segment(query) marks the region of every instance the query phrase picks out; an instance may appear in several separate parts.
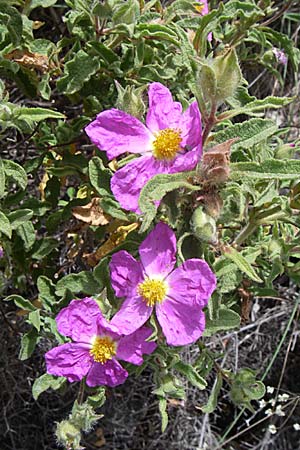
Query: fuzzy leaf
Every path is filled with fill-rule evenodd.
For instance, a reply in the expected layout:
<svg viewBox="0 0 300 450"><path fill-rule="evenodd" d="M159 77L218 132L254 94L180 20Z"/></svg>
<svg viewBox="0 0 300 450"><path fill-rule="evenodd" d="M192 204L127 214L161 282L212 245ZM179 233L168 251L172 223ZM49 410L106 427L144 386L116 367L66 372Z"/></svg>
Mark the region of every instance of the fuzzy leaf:
<svg viewBox="0 0 300 450"><path fill-rule="evenodd" d="M220 143L224 142L229 139L238 138L238 141L232 145L232 149L239 147L246 148L244 149L250 148L255 145L273 135L277 130L277 126L272 120L256 118L254 118L242 123L238 123L231 126L226 127L226 129L218 132L212 135L213 142Z"/></svg>
<svg viewBox="0 0 300 450"><path fill-rule="evenodd" d="M22 336L21 342L21 346L19 354L19 359L23 361L24 360L28 359L32 354L34 350L39 339L37 332L33 327L31 330Z"/></svg>
<svg viewBox="0 0 300 450"><path fill-rule="evenodd" d="M27 184L27 175L24 169L18 164L12 161L7 160L3 160L3 162L5 173L7 178L11 178L17 183L19 187L23 190L26 188Z"/></svg>
<svg viewBox="0 0 300 450"><path fill-rule="evenodd" d="M59 296L64 296L66 290L70 290L73 294L82 293L89 295L96 295L99 291L99 285L91 272L84 271L77 274L71 274L67 275L57 282L55 294Z"/></svg>
<svg viewBox="0 0 300 450"><path fill-rule="evenodd" d="M206 328L202 336L210 336L218 332L232 329L240 327L240 316L234 311L229 309L222 305L219 310L219 318L211 320L207 317L206 324Z"/></svg>
<svg viewBox="0 0 300 450"><path fill-rule="evenodd" d="M18 114L17 112L16 117L18 120L22 120L38 122L43 121L47 119L64 119L65 117L64 115L56 111L50 110L51 109L37 108L33 108L21 107L23 108L18 109Z"/></svg>
<svg viewBox="0 0 300 450"><path fill-rule="evenodd" d="M66 379L63 377L55 377L52 375L45 373L35 380L32 389L33 398L36 400L38 399L39 395L45 391L50 388L54 390L56 390L60 388L64 383L65 385Z"/></svg>
<svg viewBox="0 0 300 450"><path fill-rule="evenodd" d="M220 372L218 372L217 377L207 402L201 409L203 412L208 414L214 411L217 405L217 399L221 389L222 385L222 376Z"/></svg>
<svg viewBox="0 0 300 450"><path fill-rule="evenodd" d="M259 282L263 282L259 276L258 276L253 268L247 260L242 254L232 247L226 246L227 247L224 246L222 252L224 256L234 262L236 266L240 269L240 271L254 281Z"/></svg>
<svg viewBox="0 0 300 450"><path fill-rule="evenodd" d="M110 185L110 180L112 175L109 169L105 168L102 161L99 157L93 157L89 162L89 175L92 186L96 189L100 196L106 197L107 195L112 196Z"/></svg>
<svg viewBox="0 0 300 450"><path fill-rule="evenodd" d="M30 250L33 245L34 245L36 238L35 232L33 224L29 221L27 221L20 225L17 229L17 234L20 236L24 243L24 248L26 251Z"/></svg>
<svg viewBox="0 0 300 450"><path fill-rule="evenodd" d="M73 94L79 91L83 86L97 71L100 67L100 59L97 57L92 57L85 52L81 48L75 55L73 59L65 64L65 68L64 75L59 79L57 83L57 87L59 91L65 94Z"/></svg>
<svg viewBox="0 0 300 450"><path fill-rule="evenodd" d="M0 233L2 233L6 235L11 240L12 230L9 219L7 217L1 210L0 213Z"/></svg>
<svg viewBox="0 0 300 450"><path fill-rule="evenodd" d="M19 295L14 294L5 298L4 301L14 301L15 305L20 308L24 310L31 311L31 312L36 311L36 309L34 305L28 300Z"/></svg>
<svg viewBox="0 0 300 450"><path fill-rule="evenodd" d="M174 367L175 369L184 375L185 375L188 380L192 385L201 390L205 389L207 387L207 383L206 382L191 365L187 364L184 363L180 361L180 362L176 363Z"/></svg>
<svg viewBox="0 0 300 450"><path fill-rule="evenodd" d="M300 160L282 160L268 159L260 163L252 162L239 162L230 164L231 179L236 180L242 179L243 180L260 179L269 180L267 179L295 180L299 179L300 167Z"/></svg>
<svg viewBox="0 0 300 450"><path fill-rule="evenodd" d="M194 186L187 181L189 176L191 176L192 172L183 172L185 173L167 174L160 174L153 177L144 187L141 192L139 199L139 205L140 209L144 215L141 228L141 232L146 231L155 217L157 209L154 202L162 199L165 194L179 188L185 188L192 191L199 190L199 186Z"/></svg>

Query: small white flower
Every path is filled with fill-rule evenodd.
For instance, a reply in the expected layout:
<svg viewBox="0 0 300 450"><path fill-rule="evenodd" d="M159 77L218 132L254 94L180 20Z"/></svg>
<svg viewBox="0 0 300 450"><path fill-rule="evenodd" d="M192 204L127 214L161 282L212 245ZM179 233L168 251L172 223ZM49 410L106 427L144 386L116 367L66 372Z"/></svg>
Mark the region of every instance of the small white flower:
<svg viewBox="0 0 300 450"><path fill-rule="evenodd" d="M281 405L277 405L275 412L276 415L281 416L285 416L285 412L282 410L282 406Z"/></svg>
<svg viewBox="0 0 300 450"><path fill-rule="evenodd" d="M300 429L300 424L299 423L295 423L294 425L293 423L293 428L297 431L299 431Z"/></svg>
<svg viewBox="0 0 300 450"><path fill-rule="evenodd" d="M272 409L268 409L265 411L265 415L269 416L273 414L273 413Z"/></svg>
<svg viewBox="0 0 300 450"><path fill-rule="evenodd" d="M269 401L270 405L274 407L276 403L275 399L272 399Z"/></svg>
<svg viewBox="0 0 300 450"><path fill-rule="evenodd" d="M267 386L267 393L272 394L273 393L275 388L271 386Z"/></svg>
<svg viewBox="0 0 300 450"><path fill-rule="evenodd" d="M271 434L275 434L277 433L277 429L275 425L271 424L272 425L269 425L268 429Z"/></svg>
<svg viewBox="0 0 300 450"><path fill-rule="evenodd" d="M285 393L283 394L278 395L278 401L281 402L287 402L290 397L288 394Z"/></svg>
<svg viewBox="0 0 300 450"><path fill-rule="evenodd" d="M262 408L264 408L266 405L267 404L265 400L263 399L258 402L259 403L259 407Z"/></svg>

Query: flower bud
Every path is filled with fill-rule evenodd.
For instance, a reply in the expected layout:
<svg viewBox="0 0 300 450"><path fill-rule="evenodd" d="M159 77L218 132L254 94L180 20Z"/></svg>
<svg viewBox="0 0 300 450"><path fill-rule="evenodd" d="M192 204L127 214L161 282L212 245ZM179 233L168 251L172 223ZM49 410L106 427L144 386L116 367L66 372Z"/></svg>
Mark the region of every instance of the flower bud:
<svg viewBox="0 0 300 450"><path fill-rule="evenodd" d="M118 93L118 97L116 103L116 108L122 110L131 115L139 119L142 118L145 112L145 105L142 99L142 94L144 87L137 88L128 85L125 89L116 81L115 82Z"/></svg>
<svg viewBox="0 0 300 450"><path fill-rule="evenodd" d="M194 235L204 242L215 244L217 241L217 232L216 223L214 219L204 212L202 207L200 205L194 212L191 219L191 225Z"/></svg>
<svg viewBox="0 0 300 450"><path fill-rule="evenodd" d="M216 57L213 61L212 66L216 77L217 83L217 89L216 98L217 102L221 103L227 98L233 96L241 81L242 77L241 71L239 65L236 53L234 49L226 50L222 55Z"/></svg>
<svg viewBox="0 0 300 450"><path fill-rule="evenodd" d="M82 448L80 445L81 434L80 431L71 421L67 420L64 420L57 424L56 433L56 435L58 442L68 449L71 445L74 449L78 450Z"/></svg>
<svg viewBox="0 0 300 450"><path fill-rule="evenodd" d="M278 159L290 159L294 157L295 151L295 144L283 144L276 149L275 156Z"/></svg>

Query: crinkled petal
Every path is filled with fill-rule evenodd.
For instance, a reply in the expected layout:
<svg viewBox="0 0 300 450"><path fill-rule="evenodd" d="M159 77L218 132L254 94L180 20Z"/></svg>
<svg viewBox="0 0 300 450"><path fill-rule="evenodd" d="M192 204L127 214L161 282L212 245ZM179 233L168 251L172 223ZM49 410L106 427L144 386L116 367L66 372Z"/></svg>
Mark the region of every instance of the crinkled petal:
<svg viewBox="0 0 300 450"><path fill-rule="evenodd" d="M112 359L103 364L94 362L88 374L86 382L88 386L93 387L103 385L107 386L112 387L119 385L125 382L125 381L128 376L128 372L114 359Z"/></svg>
<svg viewBox="0 0 300 450"><path fill-rule="evenodd" d="M58 376L65 376L70 382L79 381L87 374L92 364L92 357L90 356L88 348L76 343L67 343L52 349L45 354L47 373Z"/></svg>
<svg viewBox="0 0 300 450"><path fill-rule="evenodd" d="M155 82L150 84L148 92L149 102L149 107L146 119L146 124L149 129L154 133L160 130L167 128L177 128L179 123L182 110L182 105L178 102L173 102L172 95L168 88L164 86L159 82Z"/></svg>
<svg viewBox="0 0 300 450"><path fill-rule="evenodd" d="M193 170L198 163L202 154L202 145L199 145L192 150L187 151L183 153L178 153L169 169L169 173L176 173L186 171Z"/></svg>
<svg viewBox="0 0 300 450"><path fill-rule="evenodd" d="M125 335L133 333L145 323L148 319L152 313L153 307L147 306L145 302L139 295L128 297L123 303L120 309L113 317L110 323L115 326Z"/></svg>
<svg viewBox="0 0 300 450"><path fill-rule="evenodd" d="M216 277L206 262L196 258L185 261L181 266L177 268L170 274L166 280L169 286L168 297L174 299L178 302L187 305L197 305L202 308L206 306L209 299L216 286Z"/></svg>
<svg viewBox="0 0 300 450"><path fill-rule="evenodd" d="M153 137L150 131L145 126L145 125L136 118L118 109L109 109L111 110L104 111L97 115L96 119L87 126L85 130L91 141L101 150L106 151L109 159L114 158L126 152L133 153L143 153L151 150L151 142L153 141Z"/></svg>
<svg viewBox="0 0 300 450"><path fill-rule="evenodd" d="M102 313L94 299L88 297L81 300L72 300L69 305L60 311L56 318L57 328L60 334L70 337L76 342L90 342L93 335L97 334L97 317L102 317Z"/></svg>
<svg viewBox="0 0 300 450"><path fill-rule="evenodd" d="M167 344L174 346L180 346L190 344L196 342L202 334L205 328L205 315L199 306L197 305L182 303L174 299L167 298L162 304L156 304L156 312L158 321L166 338Z"/></svg>
<svg viewBox="0 0 300 450"><path fill-rule="evenodd" d="M182 115L179 122L178 127L181 131L182 140L181 144L183 147L188 146L189 149L192 149L202 144L202 134L201 115L196 101L192 103Z"/></svg>
<svg viewBox="0 0 300 450"><path fill-rule="evenodd" d="M169 226L162 222L159 222L149 234L139 247L140 258L143 266L148 277L157 276L165 277L167 275L171 272L176 262L176 238L174 233Z"/></svg>
<svg viewBox="0 0 300 450"><path fill-rule="evenodd" d="M146 342L146 339L152 334L152 330L148 327L145 326L140 328L132 334L122 337L118 344L116 358L120 359L136 365L141 365L143 362L142 354L150 354L154 351L157 346L155 342Z"/></svg>
<svg viewBox="0 0 300 450"><path fill-rule="evenodd" d="M111 278L111 284L114 290L117 297L124 297L128 296L137 285L143 278L142 268L141 263L137 261L126 251L123 250L113 254L110 264L109 263Z"/></svg>
<svg viewBox="0 0 300 450"><path fill-rule="evenodd" d="M150 179L158 173L162 173L163 168L162 164L155 160L153 156L143 156L132 161L123 167L114 174L111 180L111 188L115 197L123 208L132 211L139 213L139 209L138 202L141 190Z"/></svg>

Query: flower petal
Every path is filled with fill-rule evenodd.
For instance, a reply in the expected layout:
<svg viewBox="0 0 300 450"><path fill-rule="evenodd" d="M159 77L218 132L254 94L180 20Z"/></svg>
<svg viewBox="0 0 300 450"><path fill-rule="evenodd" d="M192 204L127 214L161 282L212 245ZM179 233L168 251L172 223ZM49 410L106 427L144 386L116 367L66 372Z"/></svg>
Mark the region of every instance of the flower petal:
<svg viewBox="0 0 300 450"><path fill-rule="evenodd" d="M88 386L93 387L102 385L106 385L112 387L122 384L128 376L128 372L114 359L112 359L103 364L94 362L88 374L86 382Z"/></svg>
<svg viewBox="0 0 300 450"><path fill-rule="evenodd" d="M171 167L170 165L169 173L176 173L186 171L193 170L199 161L202 154L202 145L199 145L192 150L186 151L185 153L181 153L177 154L177 155L173 161Z"/></svg>
<svg viewBox="0 0 300 450"><path fill-rule="evenodd" d="M139 247L139 252L142 264L148 277L156 276L158 275L164 277L170 273L176 262L176 238L174 233L169 226L162 222L159 222L149 234Z"/></svg>
<svg viewBox="0 0 300 450"><path fill-rule="evenodd" d="M206 306L209 299L216 286L216 277L206 262L196 258L185 261L181 266L177 268L170 274L166 280L169 286L168 296L180 303L183 303L187 305L191 304L195 306L197 305L202 308Z"/></svg>
<svg viewBox="0 0 300 450"><path fill-rule="evenodd" d="M91 337L97 333L97 318L103 316L95 300L87 297L81 300L72 300L69 305L60 311L56 318L57 328L60 334L70 337L76 342L90 342Z"/></svg>
<svg viewBox="0 0 300 450"><path fill-rule="evenodd" d="M150 354L154 351L157 346L155 342L146 342L146 339L152 334L152 330L148 327L144 327L146 326L140 328L132 334L122 337L118 344L116 358L129 362L136 365L141 365L143 362L142 354Z"/></svg>
<svg viewBox="0 0 300 450"><path fill-rule="evenodd" d="M147 156L143 156L132 161L115 173L111 180L111 188L115 197L123 208L132 211L140 213L138 203L140 193L145 184L154 176L158 173L163 173L161 168L162 164L154 159L151 155Z"/></svg>
<svg viewBox="0 0 300 450"><path fill-rule="evenodd" d="M146 304L140 296L137 295L128 297L123 303L119 311L112 318L110 323L115 326L125 335L133 333L145 323L151 315L153 308L146 305Z"/></svg>
<svg viewBox="0 0 300 450"><path fill-rule="evenodd" d="M87 126L85 130L91 141L101 150L106 151L109 159L114 158L126 152L133 153L143 153L151 150L151 141L154 139L151 133L145 126L145 125L136 118L118 109L109 109L111 110L104 111L97 115L96 119Z"/></svg>
<svg viewBox="0 0 300 450"><path fill-rule="evenodd" d="M168 298L161 304L156 304L156 312L158 321L160 324L168 345L179 346L190 344L196 342L202 334L205 328L205 315L198 305L194 306L193 304L181 303L179 301Z"/></svg>
<svg viewBox="0 0 300 450"><path fill-rule="evenodd" d="M137 285L143 278L141 263L137 261L126 251L123 250L116 253L112 256L110 264L109 263L111 278L111 284L114 290L117 297L125 297L131 293L133 289L135 289Z"/></svg>
<svg viewBox="0 0 300 450"><path fill-rule="evenodd" d="M181 131L182 140L181 144L183 147L188 146L190 150L197 146L202 144L202 134L201 115L196 101L192 103L182 115L179 122L178 127Z"/></svg>
<svg viewBox="0 0 300 450"><path fill-rule="evenodd" d="M159 82L155 82L150 84L148 91L149 103L149 107L146 119L146 124L149 129L154 133L160 130L167 128L177 128L180 118L182 110L182 105L178 102L173 102L172 95L168 88L164 86Z"/></svg>
<svg viewBox="0 0 300 450"><path fill-rule="evenodd" d="M65 376L70 382L79 381L87 374L92 364L92 357L90 356L88 348L84 347L80 344L74 343L67 343L52 349L45 354L47 373L58 376Z"/></svg>

